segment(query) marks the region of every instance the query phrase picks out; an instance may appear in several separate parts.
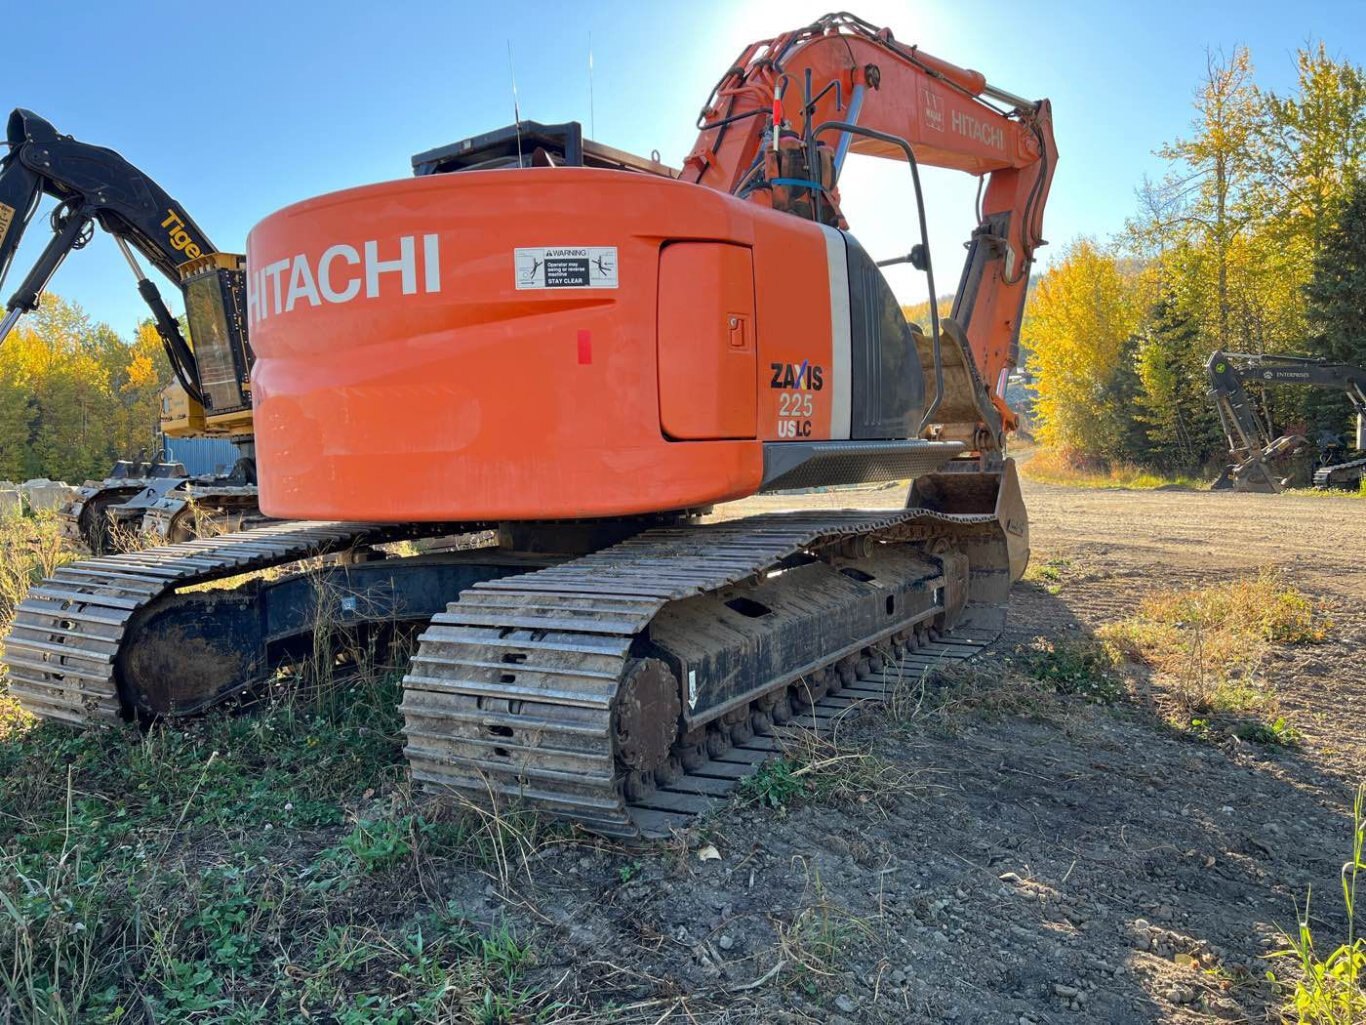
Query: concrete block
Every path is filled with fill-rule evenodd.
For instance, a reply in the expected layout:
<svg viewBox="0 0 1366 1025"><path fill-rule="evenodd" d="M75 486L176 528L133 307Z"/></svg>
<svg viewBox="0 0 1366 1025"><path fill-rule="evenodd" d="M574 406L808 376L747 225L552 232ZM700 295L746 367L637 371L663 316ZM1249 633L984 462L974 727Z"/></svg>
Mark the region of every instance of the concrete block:
<svg viewBox="0 0 1366 1025"><path fill-rule="evenodd" d="M45 512L55 512L76 497L76 489L63 482L56 482L46 479L36 479L24 482L19 488L31 510L36 513Z"/></svg>
<svg viewBox="0 0 1366 1025"><path fill-rule="evenodd" d="M21 494L17 488L0 488L0 518L17 518L22 516L23 502Z"/></svg>

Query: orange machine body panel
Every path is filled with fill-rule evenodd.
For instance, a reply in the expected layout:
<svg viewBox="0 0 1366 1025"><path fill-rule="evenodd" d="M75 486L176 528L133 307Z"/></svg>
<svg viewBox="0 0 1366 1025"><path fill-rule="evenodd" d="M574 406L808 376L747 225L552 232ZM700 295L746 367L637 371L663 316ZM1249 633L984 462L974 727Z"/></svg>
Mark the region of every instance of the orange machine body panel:
<svg viewBox="0 0 1366 1025"><path fill-rule="evenodd" d="M271 517L384 521L548 520L626 515L697 506L752 494L761 485L764 441L831 436L829 373L832 331L827 229L688 182L602 169L548 168L439 175L378 184L310 199L269 216L252 230L248 245L248 295L261 507Z"/></svg>
<svg viewBox="0 0 1366 1025"><path fill-rule="evenodd" d="M757 348L755 342L755 305L751 249L739 245L709 242L677 242L664 247L660 257L658 327L660 420L665 436L674 440L751 439L757 436Z"/></svg>

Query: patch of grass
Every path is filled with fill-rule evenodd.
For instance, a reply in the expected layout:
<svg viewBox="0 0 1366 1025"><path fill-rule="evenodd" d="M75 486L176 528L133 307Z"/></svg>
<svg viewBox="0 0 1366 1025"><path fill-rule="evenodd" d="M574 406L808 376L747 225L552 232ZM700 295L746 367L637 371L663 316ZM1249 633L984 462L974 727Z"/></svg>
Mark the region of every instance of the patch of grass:
<svg viewBox="0 0 1366 1025"><path fill-rule="evenodd" d="M1268 746L1292 747L1297 745L1300 740L1299 732L1280 716L1269 722L1248 722L1240 724L1234 728L1234 733L1242 739Z"/></svg>
<svg viewBox="0 0 1366 1025"><path fill-rule="evenodd" d="M1037 449L1020 463L1019 469L1022 476L1041 483L1096 489L1152 490L1162 488L1204 489L1206 485L1197 478L1182 475L1167 476L1145 468L1127 464L1107 464L1102 461L1077 459L1051 449Z"/></svg>
<svg viewBox="0 0 1366 1025"><path fill-rule="evenodd" d="M182 726L160 726L143 735L130 725L77 734L48 724L20 730L0 741L0 1020L26 1025L148 1019L202 1023L315 1022L534 1021L545 1007L545 997L525 991L522 980L534 957L526 942L500 925L475 925L453 910L432 911L420 897L417 878L517 862L507 818L496 837L484 818L447 808L424 814L410 802L401 748L398 678L392 675L345 680L259 705L249 716L224 710Z"/></svg>
<svg viewBox="0 0 1366 1025"><path fill-rule="evenodd" d="M57 518L50 513L35 516L0 517L0 654L3 654L3 634L7 631L16 609L32 585L61 566L79 558L79 553L62 538ZM5 670L0 667L0 744L30 729L35 722L5 691Z"/></svg>
<svg viewBox="0 0 1366 1025"><path fill-rule="evenodd" d="M1118 660L1114 650L1100 641L1090 638L1077 638L1054 641L1040 641L1037 646L1017 652L1020 665L1029 676L1060 694L1076 696L1101 704L1113 703L1121 695L1123 683L1117 670Z"/></svg>
<svg viewBox="0 0 1366 1025"><path fill-rule="evenodd" d="M1032 562L1027 568L1022 579L1026 581L1036 583L1048 593L1054 595L1060 593L1065 574L1071 565L1071 561L1064 558L1051 558L1041 562Z"/></svg>
<svg viewBox="0 0 1366 1025"><path fill-rule="evenodd" d="M1176 705L1175 715L1184 721L1193 716L1226 715L1256 715L1267 729L1253 731L1259 740L1274 734L1278 743L1295 735L1283 721L1279 728L1275 693L1259 676L1272 645L1322 642L1333 624L1313 601L1274 572L1265 571L1253 576L1205 587L1154 595L1143 602L1136 617L1102 627L1098 636L1129 660L1152 668Z"/></svg>
<svg viewBox="0 0 1366 1025"><path fill-rule="evenodd" d="M1299 488L1287 489L1286 494L1303 497L1330 499L1366 499L1366 478L1363 478L1356 489L1341 489Z"/></svg>
<svg viewBox="0 0 1366 1025"><path fill-rule="evenodd" d="M839 974L850 955L850 947L857 943L876 939L877 934L870 924L831 900L817 873L804 863L807 873L807 891L804 895L804 905L787 919L777 919L774 923L781 960L779 966L786 969L788 982L814 997L826 987L823 980Z"/></svg>
<svg viewBox="0 0 1366 1025"><path fill-rule="evenodd" d="M1140 615L1149 621L1189 628L1222 629L1274 643L1316 643L1322 641L1331 625L1310 599L1274 571L1264 571L1256 575L1213 586L1152 596L1143 602Z"/></svg>
<svg viewBox="0 0 1366 1025"><path fill-rule="evenodd" d="M738 790L740 801L762 805L783 811L803 801L863 804L924 789L915 776L866 748L853 749L835 739L824 738L809 731L799 731L788 736L783 757L768 761L753 775L743 780Z"/></svg>
<svg viewBox="0 0 1366 1025"><path fill-rule="evenodd" d="M1366 939L1355 933L1355 911L1358 880L1366 865L1366 783L1358 787L1353 807L1352 857L1342 866L1341 885L1346 921L1346 932L1342 943L1323 954L1310 925L1310 901L1313 893L1307 894L1303 909L1297 909L1297 929L1295 934L1282 932L1283 948L1270 954L1271 958L1291 962L1297 969L1297 977L1285 980L1268 970L1268 979L1280 987L1284 995L1283 1018L1307 1025L1358 1025L1366 1019Z"/></svg>
<svg viewBox="0 0 1366 1025"><path fill-rule="evenodd" d="M56 515L43 514L30 517L0 517L0 626L7 626L17 606L32 585L61 566L80 558L80 553L62 538Z"/></svg>
<svg viewBox="0 0 1366 1025"><path fill-rule="evenodd" d="M339 860L348 862L364 873L372 873L393 867L411 856L413 849L411 838L416 821L412 815L395 820L391 819L372 820L359 822L352 831L343 838L340 845L327 853Z"/></svg>
<svg viewBox="0 0 1366 1025"><path fill-rule="evenodd" d="M574 1018L526 985L536 957L529 940L497 921L474 922L453 906L434 906L428 881L484 870L504 881L522 869L546 833L534 819L512 808L493 812L414 803L404 760L399 674L376 665L373 651L355 650L325 622L337 598L318 587L318 656L287 673L248 710L230 709L145 731L124 724L80 733L32 720L0 690L0 1022L16 1025L67 1025L140 1020L218 1025L336 1022L351 1025L406 1025L440 1020L505 1025ZM32 582L80 555L61 544L55 519L0 521L0 631Z"/></svg>

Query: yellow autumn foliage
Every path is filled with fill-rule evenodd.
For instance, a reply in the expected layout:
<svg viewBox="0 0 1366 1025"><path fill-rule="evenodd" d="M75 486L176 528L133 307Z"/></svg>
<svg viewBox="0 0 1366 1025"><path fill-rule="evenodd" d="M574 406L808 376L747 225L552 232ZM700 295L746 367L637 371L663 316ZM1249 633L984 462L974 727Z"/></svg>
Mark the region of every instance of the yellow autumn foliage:
<svg viewBox="0 0 1366 1025"><path fill-rule="evenodd" d="M1131 363L1128 349L1143 315L1142 289L1136 275L1088 239L1080 239L1065 249L1064 258L1040 282L1030 306L1028 345L1031 351L1028 368L1036 381L1038 436L1044 444L1066 451L1105 456L1117 450L1124 412L1118 377Z"/></svg>

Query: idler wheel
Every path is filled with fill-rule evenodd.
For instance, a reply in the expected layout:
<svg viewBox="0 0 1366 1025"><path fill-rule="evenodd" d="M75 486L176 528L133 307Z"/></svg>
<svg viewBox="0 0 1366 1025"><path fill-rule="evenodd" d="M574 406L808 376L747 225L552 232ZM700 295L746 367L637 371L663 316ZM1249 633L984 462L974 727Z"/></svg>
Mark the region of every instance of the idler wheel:
<svg viewBox="0 0 1366 1025"><path fill-rule="evenodd" d="M678 732L681 701L678 681L665 663L657 659L641 659L631 664L621 685L613 711L613 729L616 759L625 769L647 774L665 763Z"/></svg>

